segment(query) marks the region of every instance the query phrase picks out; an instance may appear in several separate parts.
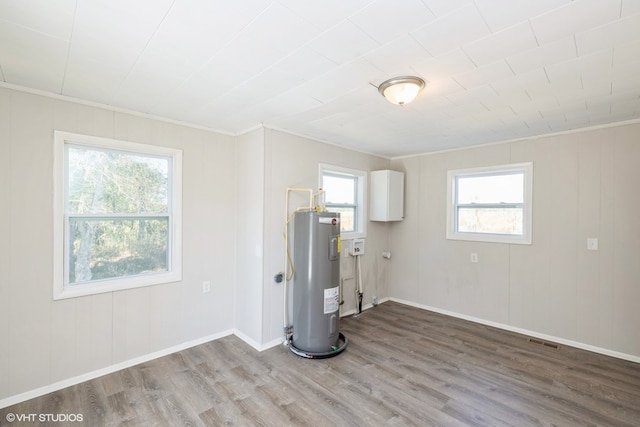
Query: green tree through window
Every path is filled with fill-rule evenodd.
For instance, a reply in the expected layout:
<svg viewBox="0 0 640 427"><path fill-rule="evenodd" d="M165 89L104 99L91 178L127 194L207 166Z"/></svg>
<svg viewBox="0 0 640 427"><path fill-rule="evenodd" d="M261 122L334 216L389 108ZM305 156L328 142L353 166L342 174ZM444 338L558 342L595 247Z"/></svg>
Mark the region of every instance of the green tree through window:
<svg viewBox="0 0 640 427"><path fill-rule="evenodd" d="M55 133L55 200L54 255L55 261L54 298L57 299L170 282L181 280L181 174L182 152L176 149L60 132Z"/></svg>
<svg viewBox="0 0 640 427"><path fill-rule="evenodd" d="M149 157L102 149L69 145L67 149L68 169L69 173L67 210L68 218L70 262L67 280L70 284L167 270L168 226L168 183L171 158L165 157Z"/></svg>

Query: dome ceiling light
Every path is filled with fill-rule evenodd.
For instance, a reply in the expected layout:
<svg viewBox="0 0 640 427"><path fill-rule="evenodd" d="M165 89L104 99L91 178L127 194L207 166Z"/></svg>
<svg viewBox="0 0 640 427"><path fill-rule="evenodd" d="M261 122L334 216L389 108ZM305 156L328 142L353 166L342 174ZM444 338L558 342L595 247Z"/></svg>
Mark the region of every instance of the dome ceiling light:
<svg viewBox="0 0 640 427"><path fill-rule="evenodd" d="M412 101L425 86L425 81L419 77L409 76L402 76L389 79L380 84L378 88L379 93L387 99L391 103L402 106Z"/></svg>

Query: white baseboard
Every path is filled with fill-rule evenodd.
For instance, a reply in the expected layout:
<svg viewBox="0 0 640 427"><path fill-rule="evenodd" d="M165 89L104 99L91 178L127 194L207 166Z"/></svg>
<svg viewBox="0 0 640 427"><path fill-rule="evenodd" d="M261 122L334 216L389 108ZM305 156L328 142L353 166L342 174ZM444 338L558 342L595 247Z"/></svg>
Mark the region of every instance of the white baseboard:
<svg viewBox="0 0 640 427"><path fill-rule="evenodd" d="M275 347L279 345L283 345L284 343L284 336L279 338L278 338L266 343L265 344L261 346L261 351L267 350L271 348Z"/></svg>
<svg viewBox="0 0 640 427"><path fill-rule="evenodd" d="M233 333L235 335L243 341L255 349L259 351L263 351L261 349L261 345L256 341L251 338L247 335L240 331L234 328Z"/></svg>
<svg viewBox="0 0 640 427"><path fill-rule="evenodd" d="M260 352L276 346L283 343L284 338L277 338L271 341L264 344L261 344L251 338L239 330L235 329L233 332L236 336L255 349Z"/></svg>
<svg viewBox="0 0 640 427"><path fill-rule="evenodd" d="M342 312L340 318L358 314L357 309L355 308L350 310L344 311ZM363 305L363 309L362 307L363 312L374 307L376 307L371 303L370 303ZM385 298L381 298L379 299L377 304L375 305L378 305L390 300L390 298L386 297Z"/></svg>
<svg viewBox="0 0 640 427"><path fill-rule="evenodd" d="M491 321L441 309L396 298L390 298L391 301L433 312L485 325L494 327L512 332L541 339L547 341L555 342L560 344L585 350L637 363L640 363L640 356L632 355L575 341L574 341L537 332L496 322Z"/></svg>
<svg viewBox="0 0 640 427"><path fill-rule="evenodd" d="M242 332L234 329L233 333L241 339L246 343L255 349L260 352L264 351L282 344L284 343L284 336L274 339L264 344L259 343ZM343 312L340 315L341 318L357 314L357 309L351 309L351 310ZM363 306L363 312L374 307L372 303ZM389 298L381 298L378 303L379 304L389 300Z"/></svg>
<svg viewBox="0 0 640 427"><path fill-rule="evenodd" d="M232 334L235 332L230 330L197 339L128 360L90 372L35 389L12 396L0 400L0 409L34 398L68 387L87 381L142 363L155 359L189 348L215 340Z"/></svg>
<svg viewBox="0 0 640 427"><path fill-rule="evenodd" d="M264 344L260 344L237 329L232 329L187 342L151 353L131 359L90 372L73 377L2 399L0 399L0 409L62 389L87 381L142 363L221 338L230 335L235 335L252 347L260 352L276 346L283 344L283 338L276 338ZM356 314L356 309L341 314L341 317ZM371 304L363 305L363 311L375 307ZM379 300L379 304L389 300L389 298L384 298Z"/></svg>

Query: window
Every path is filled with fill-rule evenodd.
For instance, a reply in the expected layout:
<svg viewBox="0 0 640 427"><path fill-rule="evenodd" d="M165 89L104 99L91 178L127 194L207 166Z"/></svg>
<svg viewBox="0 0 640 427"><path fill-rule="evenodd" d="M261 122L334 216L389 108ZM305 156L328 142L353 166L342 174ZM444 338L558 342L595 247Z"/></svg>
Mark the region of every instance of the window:
<svg viewBox="0 0 640 427"><path fill-rule="evenodd" d="M54 271L54 299L66 298L176 281L181 280L181 150L172 149L56 131L55 136L54 245L55 266Z"/></svg>
<svg viewBox="0 0 640 427"><path fill-rule="evenodd" d="M340 213L341 235L343 239L361 238L366 236L365 199L365 192L366 172L329 165L320 164L320 172L319 187L325 191L325 203L328 211Z"/></svg>
<svg viewBox="0 0 640 427"><path fill-rule="evenodd" d="M531 244L532 180L533 163L523 163L492 167L449 171L448 177L447 239L526 244Z"/></svg>

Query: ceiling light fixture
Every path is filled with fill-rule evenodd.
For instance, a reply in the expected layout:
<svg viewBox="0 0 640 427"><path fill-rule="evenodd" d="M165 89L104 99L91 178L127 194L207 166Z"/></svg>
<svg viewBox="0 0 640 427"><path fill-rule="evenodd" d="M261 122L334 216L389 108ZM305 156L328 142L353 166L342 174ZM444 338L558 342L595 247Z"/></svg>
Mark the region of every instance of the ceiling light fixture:
<svg viewBox="0 0 640 427"><path fill-rule="evenodd" d="M391 103L402 106L412 101L425 86L425 81L419 77L407 76L402 76L389 79L380 84L378 88L380 94L386 98Z"/></svg>

